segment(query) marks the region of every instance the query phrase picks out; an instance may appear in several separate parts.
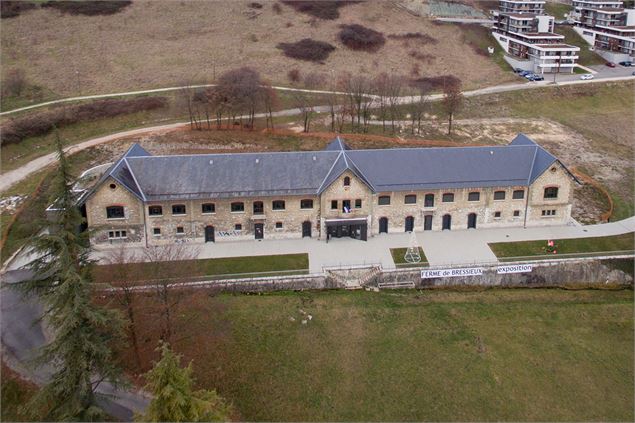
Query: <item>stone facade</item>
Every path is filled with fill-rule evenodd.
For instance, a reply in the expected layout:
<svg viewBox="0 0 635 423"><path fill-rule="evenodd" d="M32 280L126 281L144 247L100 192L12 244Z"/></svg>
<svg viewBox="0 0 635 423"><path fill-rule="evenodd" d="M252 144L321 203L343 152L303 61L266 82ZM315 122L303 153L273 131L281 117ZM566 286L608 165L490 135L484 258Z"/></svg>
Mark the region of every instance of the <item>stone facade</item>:
<svg viewBox="0 0 635 423"><path fill-rule="evenodd" d="M310 222L310 236L323 239L326 235L326 221L330 219L366 219L369 237L382 232L381 219L387 219L387 232L405 232L408 218L416 231L429 230L441 230L449 218L450 229L467 229L472 213L472 223L476 228L489 227L532 226L565 224L570 220L572 179L565 168L556 162L529 186L447 189L405 192L401 191L373 193L367 184L348 169L319 195L264 197L153 202L144 203L112 178L107 178L86 201L87 222L91 231L91 241L98 244L124 242L148 245L158 245L175 242L187 242L200 243L210 241L218 242L256 239L256 225L262 225L262 237L269 239L299 238L307 234L306 222ZM124 218L107 218L106 208L112 206L124 206ZM557 188L556 198L545 198L545 188ZM284 201L284 210L274 210L273 201ZM173 214L173 206L185 206L185 213ZM243 211L232 211L232 203L243 203ZM150 207L160 206L161 214L150 214ZM433 195L433 205L426 205L426 195ZM453 194L452 201L444 201L444 194ZM389 197L389 204L380 204L382 197ZM203 204L214 204L211 212L208 205L204 212ZM258 202L262 202L262 210L254 209ZM350 206L350 212L344 212L344 205ZM127 236L120 236L125 229ZM431 220L426 226L426 217Z"/></svg>

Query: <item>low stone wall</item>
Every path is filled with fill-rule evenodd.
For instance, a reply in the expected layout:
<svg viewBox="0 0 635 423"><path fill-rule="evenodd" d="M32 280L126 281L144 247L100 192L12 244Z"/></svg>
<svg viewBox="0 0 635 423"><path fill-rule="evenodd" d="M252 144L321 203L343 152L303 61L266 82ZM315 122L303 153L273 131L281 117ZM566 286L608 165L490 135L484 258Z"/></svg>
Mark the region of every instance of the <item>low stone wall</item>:
<svg viewBox="0 0 635 423"><path fill-rule="evenodd" d="M582 286L604 284L633 285L633 276L611 265L609 260L599 259L581 259L556 262L532 262L532 271L525 273L517 273L497 274L497 266L480 266L484 270L482 275L432 278L426 279L421 279L421 269L401 269L385 271L380 277L382 283L414 282L416 288L437 287L466 286L530 287L570 286L575 285ZM632 263L632 257L619 260L628 260Z"/></svg>

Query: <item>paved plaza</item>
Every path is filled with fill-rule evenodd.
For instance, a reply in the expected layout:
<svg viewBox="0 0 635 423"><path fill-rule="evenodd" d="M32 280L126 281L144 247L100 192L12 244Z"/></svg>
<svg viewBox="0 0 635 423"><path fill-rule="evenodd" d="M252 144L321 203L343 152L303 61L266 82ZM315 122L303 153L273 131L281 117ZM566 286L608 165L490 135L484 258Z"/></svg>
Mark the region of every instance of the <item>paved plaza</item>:
<svg viewBox="0 0 635 423"><path fill-rule="evenodd" d="M384 269L391 269L395 267L390 252L390 248L404 248L409 246L411 235L407 233L391 233L371 237L366 242L348 238L334 238L327 242L313 238L278 240L262 240L192 244L199 249L199 258L212 258L303 253L309 254L310 273L321 273L325 267L352 266L374 264L381 264ZM463 265L473 263L489 263L498 261L487 244L494 242L525 241L548 239L560 239L620 235L635 231L635 216L621 221L611 223L585 226L575 225L546 227L481 229L419 232L416 235L419 246L423 248L430 265ZM109 251L105 249L95 253L95 258L103 257Z"/></svg>

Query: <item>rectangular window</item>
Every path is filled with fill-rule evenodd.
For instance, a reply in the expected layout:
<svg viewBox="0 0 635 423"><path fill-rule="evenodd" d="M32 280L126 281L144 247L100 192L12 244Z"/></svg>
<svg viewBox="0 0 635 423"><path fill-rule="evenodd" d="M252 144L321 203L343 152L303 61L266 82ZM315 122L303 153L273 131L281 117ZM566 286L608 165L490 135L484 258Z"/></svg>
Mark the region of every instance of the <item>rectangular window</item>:
<svg viewBox="0 0 635 423"><path fill-rule="evenodd" d="M360 199L356 199L355 202L355 208L362 208L362 200Z"/></svg>
<svg viewBox="0 0 635 423"><path fill-rule="evenodd" d="M175 215L182 215L186 214L186 209L185 205L177 204L179 205L172 205L172 214Z"/></svg>
<svg viewBox="0 0 635 423"><path fill-rule="evenodd" d="M332 200L331 203L331 209L333 210L337 210L338 208L338 201L336 200Z"/></svg>
<svg viewBox="0 0 635 423"><path fill-rule="evenodd" d="M156 236L160 236L161 234L161 229L157 227L153 228L153 235Z"/></svg>
<svg viewBox="0 0 635 423"><path fill-rule="evenodd" d="M407 204L416 204L416 195L406 195L404 198L404 203Z"/></svg>
<svg viewBox="0 0 635 423"><path fill-rule="evenodd" d="M495 191L494 194L494 200L504 200L505 198L505 191Z"/></svg>
<svg viewBox="0 0 635 423"><path fill-rule="evenodd" d="M524 195L525 191L523 190L514 190L513 193L512 198L515 199L524 199Z"/></svg>
<svg viewBox="0 0 635 423"><path fill-rule="evenodd" d="M542 216L555 216L556 214L556 210L554 209L550 210L542 210Z"/></svg>
<svg viewBox="0 0 635 423"><path fill-rule="evenodd" d="M501 218L501 213L500 211L496 211L494 214L494 218L497 219Z"/></svg>
<svg viewBox="0 0 635 423"><path fill-rule="evenodd" d="M125 230L118 230L116 231L109 231L108 234L108 238L111 239L122 239L127 238L127 231Z"/></svg>
<svg viewBox="0 0 635 423"><path fill-rule="evenodd" d="M176 228L176 234L178 235L186 233L184 231L184 227L180 226Z"/></svg>
<svg viewBox="0 0 635 423"><path fill-rule="evenodd" d="M480 192L469 192L468 195L468 201L479 201L480 199Z"/></svg>
<svg viewBox="0 0 635 423"><path fill-rule="evenodd" d="M434 207L434 194L426 194L424 198L424 207Z"/></svg>
<svg viewBox="0 0 635 423"><path fill-rule="evenodd" d="M558 188L556 187L548 187L544 189L544 199L556 199L558 196Z"/></svg>
<svg viewBox="0 0 635 423"><path fill-rule="evenodd" d="M515 217L519 217L520 216L520 212L519 210L515 210L513 213L514 218Z"/></svg>
<svg viewBox="0 0 635 423"><path fill-rule="evenodd" d="M378 205L390 205L390 196L379 196L378 199Z"/></svg>
<svg viewBox="0 0 635 423"><path fill-rule="evenodd" d="M300 208L303 209L312 209L313 207L313 200L311 199L305 199L300 201Z"/></svg>
<svg viewBox="0 0 635 423"><path fill-rule="evenodd" d="M244 212L244 203L242 202L233 202L235 203L231 203L231 207L230 208L231 212Z"/></svg>
<svg viewBox="0 0 635 423"><path fill-rule="evenodd" d="M351 201L349 200L343 200L342 203L342 211L345 213L349 213L351 210Z"/></svg>
<svg viewBox="0 0 635 423"><path fill-rule="evenodd" d="M285 201L281 200L274 200L272 203L272 209L275 210L285 210Z"/></svg>
<svg viewBox="0 0 635 423"><path fill-rule="evenodd" d="M162 214L162 206L155 205L153 206L149 206L148 209L148 214L151 216L161 216Z"/></svg>
<svg viewBox="0 0 635 423"><path fill-rule="evenodd" d="M282 222L276 222L275 227L277 229L282 229L283 227L283 226Z"/></svg>
<svg viewBox="0 0 635 423"><path fill-rule="evenodd" d="M202 204L202 213L205 214L210 214L215 213L215 204L213 203L206 203Z"/></svg>
<svg viewBox="0 0 635 423"><path fill-rule="evenodd" d="M242 231L242 224L235 224L234 229L236 231Z"/></svg>
<svg viewBox="0 0 635 423"><path fill-rule="evenodd" d="M120 219L125 218L124 211L124 207L122 206L111 206L106 208L107 216L108 219Z"/></svg>
<svg viewBox="0 0 635 423"><path fill-rule="evenodd" d="M446 203L449 202L454 202L454 194L452 193L444 193L442 197L442 202Z"/></svg>

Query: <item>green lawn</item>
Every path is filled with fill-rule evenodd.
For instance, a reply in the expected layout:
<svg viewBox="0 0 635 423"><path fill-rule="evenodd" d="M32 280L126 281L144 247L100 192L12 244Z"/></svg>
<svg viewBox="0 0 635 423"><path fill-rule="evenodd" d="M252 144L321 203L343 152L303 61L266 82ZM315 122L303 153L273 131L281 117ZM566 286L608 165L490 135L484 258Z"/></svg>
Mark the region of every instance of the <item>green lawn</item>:
<svg viewBox="0 0 635 423"><path fill-rule="evenodd" d="M565 35L565 43L580 47L578 63L585 66L590 66L603 64L607 61L594 52L589 49L589 44L569 26L560 25L556 27L555 32L562 35Z"/></svg>
<svg viewBox="0 0 635 423"><path fill-rule="evenodd" d="M625 235L602 237L565 239L555 240L557 254L548 254L545 249L548 240L516 242L494 243L488 244L498 258L511 260L516 257L539 256L546 259L555 258L564 255L574 255L578 254L585 255L591 253L602 252L625 251L632 251L635 249L634 236L633 232Z"/></svg>
<svg viewBox="0 0 635 423"><path fill-rule="evenodd" d="M417 263L411 263L407 262L404 258L408 248L394 248L390 249L391 254L393 261L397 267L414 267L425 266L428 264L427 259L423 250L421 247L418 247L419 253L421 257L421 262Z"/></svg>
<svg viewBox="0 0 635 423"><path fill-rule="evenodd" d="M633 291L515 289L475 292L425 291L369 292L359 291L285 292L260 295L207 295L199 290L181 302L174 328L181 338L173 343L175 349L184 355L184 362L191 361L200 387L213 388L233 404L244 421L633 421ZM156 321L156 313L146 310L141 317L139 329L144 340L144 367L154 360L159 331L146 329ZM126 350L123 359L133 367L132 353ZM310 313L312 319L302 323Z"/></svg>
<svg viewBox="0 0 635 423"><path fill-rule="evenodd" d="M182 279L202 277L229 277L234 278L268 276L282 274L307 274L309 265L308 254L296 254L236 257L174 261L155 263L130 263L122 265L99 265L95 267L95 281L102 283L116 282L117 275L124 275L127 280L143 281L165 279Z"/></svg>
<svg viewBox="0 0 635 423"><path fill-rule="evenodd" d="M564 3L547 2L545 5L545 12L549 15L554 16L556 20L561 20L565 18L564 14L569 12L573 9L571 5L563 4Z"/></svg>

